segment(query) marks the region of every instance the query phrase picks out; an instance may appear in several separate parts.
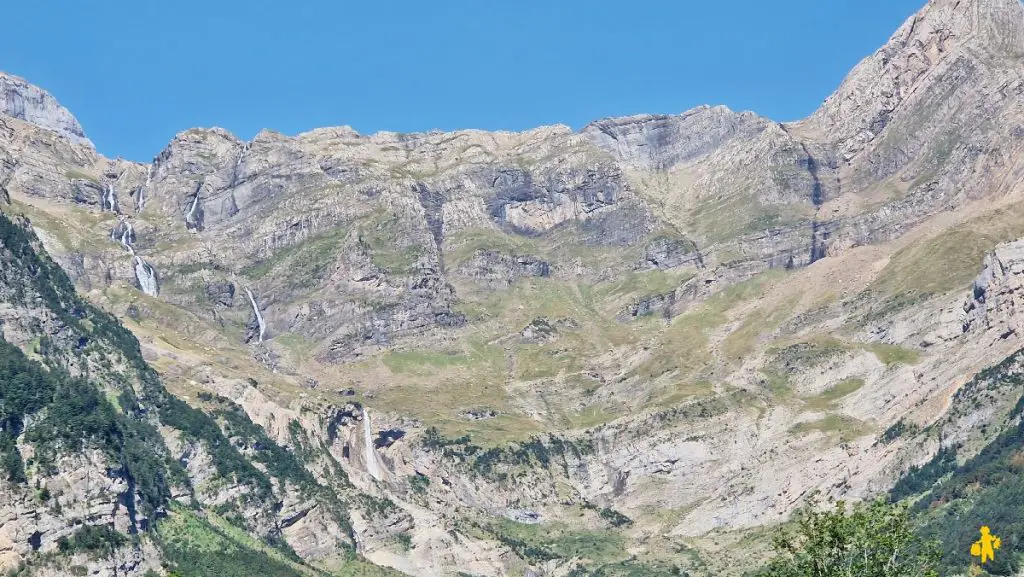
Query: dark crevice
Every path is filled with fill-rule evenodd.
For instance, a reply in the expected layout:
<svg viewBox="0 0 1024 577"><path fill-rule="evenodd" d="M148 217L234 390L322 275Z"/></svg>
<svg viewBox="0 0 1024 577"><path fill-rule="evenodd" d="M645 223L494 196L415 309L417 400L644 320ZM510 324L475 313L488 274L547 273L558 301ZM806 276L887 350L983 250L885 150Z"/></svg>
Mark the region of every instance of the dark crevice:
<svg viewBox="0 0 1024 577"><path fill-rule="evenodd" d="M376 449L380 449L389 447L399 440L405 437L406 433L405 431L397 429L391 429L379 432L377 438L373 440L373 445Z"/></svg>
<svg viewBox="0 0 1024 577"><path fill-rule="evenodd" d="M806 167L811 177L812 181L811 201L815 207L819 207L824 203L825 195L819 175L819 163L810 152L805 143L793 137L786 125L781 123L777 125L793 142L799 145L806 158Z"/></svg>
<svg viewBox="0 0 1024 577"><path fill-rule="evenodd" d="M812 264L817 261L825 257L827 252L827 241L830 235L830 231L826 229L823 223L819 223L816 219L812 222L812 232L810 260L808 264Z"/></svg>
<svg viewBox="0 0 1024 577"><path fill-rule="evenodd" d="M662 316L664 320L670 323L673 317L673 311L676 301L676 292L673 290L666 295L665 305L662 311Z"/></svg>
<svg viewBox="0 0 1024 577"><path fill-rule="evenodd" d="M812 204L816 207L820 207L824 201L824 193L818 172L818 162L810 153L806 145L802 143L799 143L806 157L806 162L807 168L812 180L812 187L811 198Z"/></svg>
<svg viewBox="0 0 1024 577"><path fill-rule="evenodd" d="M429 187L422 183L416 183L413 188L417 195L420 203L424 211L426 221L433 238L437 250L439 266L439 272L444 273L444 267L442 247L443 243L443 207L444 199L442 193L436 191L432 191Z"/></svg>
<svg viewBox="0 0 1024 577"><path fill-rule="evenodd" d="M28 539L28 543L34 552L39 551L42 545L42 533L39 531L35 531L30 535Z"/></svg>
<svg viewBox="0 0 1024 577"><path fill-rule="evenodd" d="M123 476L127 483L127 489L120 497L121 504L125 506L130 522L129 533L133 535L137 534L139 525L136 505L135 501L136 491L136 481L131 472L124 468L123 472Z"/></svg>

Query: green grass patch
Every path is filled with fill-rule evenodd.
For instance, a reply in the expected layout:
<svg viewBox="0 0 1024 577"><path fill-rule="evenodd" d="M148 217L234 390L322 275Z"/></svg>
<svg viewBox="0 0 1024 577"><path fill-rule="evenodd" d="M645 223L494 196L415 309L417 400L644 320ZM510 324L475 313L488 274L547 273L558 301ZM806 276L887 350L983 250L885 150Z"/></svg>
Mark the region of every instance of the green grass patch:
<svg viewBox="0 0 1024 577"><path fill-rule="evenodd" d="M177 575L184 577L207 577L213 575L221 577L302 577L314 573L285 558L283 553L257 543L240 531L228 529L226 522L217 526L192 512L177 508L157 525L156 535L158 543Z"/></svg>
<svg viewBox="0 0 1024 577"><path fill-rule="evenodd" d="M523 439L537 433L540 424L529 418L511 413L509 396L504 385L507 372L504 352L501 347L477 341L464 342L466 349L457 353L426 351L389 352L379 357L381 365L395 375L389 386L377 392L376 400L381 406L413 416L449 435L457 437L469 433L478 444L485 445ZM466 410L487 406L499 412L497 418L469 422L463 417ZM357 372L370 369L372 365L351 367Z"/></svg>
<svg viewBox="0 0 1024 577"><path fill-rule="evenodd" d="M403 230L401 218L396 214L377 212L358 224L360 242L364 244L370 253L370 257L375 266L391 274L405 274L411 272L414 266L423 254L423 248L419 244L403 245L402 240L408 236Z"/></svg>
<svg viewBox="0 0 1024 577"><path fill-rule="evenodd" d="M764 334L774 330L790 317L799 300L799 296L794 296L777 306L759 308L745 318L741 326L728 335L722 344L722 352L729 361L738 362L755 349L757 342Z"/></svg>
<svg viewBox="0 0 1024 577"><path fill-rule="evenodd" d="M785 372L781 372L769 369L765 369L760 372L765 379L765 385L769 392L776 398L782 400L789 398L793 395L793 389L788 376Z"/></svg>
<svg viewBox="0 0 1024 577"><path fill-rule="evenodd" d="M81 179L90 181L97 184L100 184L100 179L95 174L76 168L69 168L64 173L65 177L70 180Z"/></svg>
<svg viewBox="0 0 1024 577"><path fill-rule="evenodd" d="M901 365L913 365L920 362L920 354L916 351L898 346L884 343L871 343L864 346L871 352L883 363L888 366Z"/></svg>
<svg viewBox="0 0 1024 577"><path fill-rule="evenodd" d="M830 336L820 336L769 351L773 354L769 364L777 370L788 372L807 370L815 367L848 352L852 348L849 344Z"/></svg>
<svg viewBox="0 0 1024 577"><path fill-rule="evenodd" d="M727 312L738 305L763 295L770 285L785 276L785 271L768 271L749 280L725 289L715 294L693 310L675 318L659 337L649 357L634 369L633 374L645 380L655 379L675 371L682 376L693 376L709 365L712 356L708 348L708 332L721 326L728 322Z"/></svg>
<svg viewBox="0 0 1024 577"><path fill-rule="evenodd" d="M813 410L826 410L835 406L837 402L863 387L865 383L863 379L854 377L845 379L822 393L816 396L804 399L806 407Z"/></svg>
<svg viewBox="0 0 1024 577"><path fill-rule="evenodd" d="M620 416L608 411L605 407L599 406L590 406L578 411L564 413L566 424L570 429L586 429L607 423Z"/></svg>
<svg viewBox="0 0 1024 577"><path fill-rule="evenodd" d="M692 229L709 244L721 243L749 234L773 228L793 226L809 220L814 215L810 207L804 204L778 205L763 205L749 194L741 193L718 198L701 203L691 215Z"/></svg>
<svg viewBox="0 0 1024 577"><path fill-rule="evenodd" d="M576 559L587 565L593 564L601 565L623 560L627 557L624 537L617 532L606 530L584 530L574 529L562 524L523 524L503 519L488 523L482 527L495 538L515 551L520 557L532 563L556 559Z"/></svg>
<svg viewBox="0 0 1024 577"><path fill-rule="evenodd" d="M633 296L644 297L667 293L693 277L694 273L690 271L665 271L657 269L646 271L633 271L625 273L617 280L595 287L595 296L609 298L617 298Z"/></svg>
<svg viewBox="0 0 1024 577"><path fill-rule="evenodd" d="M394 373L410 374L420 376L430 376L436 373L438 369L467 366L472 364L476 360L472 356L459 352L444 352L424 350L411 350L409 351L388 351L382 358L383 364Z"/></svg>
<svg viewBox="0 0 1024 577"><path fill-rule="evenodd" d="M870 432L870 427L864 422L854 418L838 414L830 414L818 420L799 423L790 429L791 433L798 435L816 432L822 433L831 438L837 439L841 442L850 441Z"/></svg>
<svg viewBox="0 0 1024 577"><path fill-rule="evenodd" d="M981 270L984 257L1000 243L1017 239L1024 235L1024 204L1016 204L951 228L937 235L909 246L895 253L869 289L887 295L911 294L924 295L943 294L952 290L965 289Z"/></svg>
<svg viewBox="0 0 1024 577"><path fill-rule="evenodd" d="M274 342L285 349L295 361L302 362L308 361L313 355L317 347L317 343L313 340L301 334L293 332L286 332L275 337Z"/></svg>
<svg viewBox="0 0 1024 577"><path fill-rule="evenodd" d="M693 400L694 398L708 396L714 392L714 385L707 381L700 380L679 383L675 383L666 387L653 397L651 405L661 407L674 407L684 402Z"/></svg>
<svg viewBox="0 0 1024 577"><path fill-rule="evenodd" d="M261 279L281 269L285 285L291 288L310 288L317 281L324 280L331 272L347 232L345 228L339 227L310 237L296 244L279 249L270 257L241 270L241 274L252 279Z"/></svg>
<svg viewBox="0 0 1024 577"><path fill-rule="evenodd" d="M532 380L580 372L584 368L587 358L597 352L590 348L584 337L575 335L568 335L553 343L538 345L519 345L515 347L516 361L516 377L520 380Z"/></svg>
<svg viewBox="0 0 1024 577"><path fill-rule="evenodd" d="M446 242L447 246L445 257L449 267L454 268L472 258L479 250L492 250L506 254L538 254L542 251L539 242L534 238L514 236L499 230L479 229L470 229L456 234Z"/></svg>

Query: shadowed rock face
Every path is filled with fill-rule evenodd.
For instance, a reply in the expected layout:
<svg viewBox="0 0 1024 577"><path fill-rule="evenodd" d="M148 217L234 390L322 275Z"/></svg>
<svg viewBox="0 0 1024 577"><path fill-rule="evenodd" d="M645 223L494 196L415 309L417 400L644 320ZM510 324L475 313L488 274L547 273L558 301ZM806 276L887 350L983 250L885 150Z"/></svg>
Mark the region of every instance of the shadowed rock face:
<svg viewBox="0 0 1024 577"><path fill-rule="evenodd" d="M703 106L679 115L643 115L602 120L591 123L582 130L582 134L599 147L628 163L647 169L669 170L679 164L693 161L711 154L733 140L748 140L758 137L771 122L752 113L736 113L723 106L712 107Z"/></svg>
<svg viewBox="0 0 1024 577"><path fill-rule="evenodd" d="M475 252L472 258L458 267L454 274L497 290L510 288L517 280L524 278L536 278L547 277L551 275L551 268L549 263L529 255L510 255L494 250L480 250Z"/></svg>
<svg viewBox="0 0 1024 577"><path fill-rule="evenodd" d="M226 307L230 307L234 305L235 287L231 282L214 282L206 284L206 293L212 303Z"/></svg>

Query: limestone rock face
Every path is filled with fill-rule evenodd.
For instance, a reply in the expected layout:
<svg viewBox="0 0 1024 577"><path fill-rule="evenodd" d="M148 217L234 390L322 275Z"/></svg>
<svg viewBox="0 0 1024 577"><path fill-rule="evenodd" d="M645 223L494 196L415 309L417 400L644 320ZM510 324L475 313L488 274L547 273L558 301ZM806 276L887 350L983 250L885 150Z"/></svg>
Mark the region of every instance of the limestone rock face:
<svg viewBox="0 0 1024 577"><path fill-rule="evenodd" d="M629 163L647 169L668 170L681 163L690 162L710 154L732 140L748 140L758 137L772 123L750 112L736 113L723 106L703 106L678 115L643 115L602 120L591 123L582 130L582 134L601 148Z"/></svg>
<svg viewBox="0 0 1024 577"><path fill-rule="evenodd" d="M983 423L995 424L997 411L958 405L957 390L976 373L1020 348L1024 258L1024 203L1024 7L1019 0L932 0L856 68L812 117L788 124L720 106L595 121L579 131L556 125L517 133L476 131L360 134L344 126L289 136L265 130L246 142L219 128L181 131L149 164L105 159L91 147L74 118L44 91L0 74L0 197L5 213L24 213L47 251L88 298L120 316L142 341L142 353L189 403L203 409L256 471L273 468L237 420L242 412L310 473L259 487L219 474L215 447L165 426L160 437L191 483L173 498L215 511L243 503L234 519L259 538L284 540L307 562L331 560L345 547L410 574L566 575L576 559L523 559L523 543L496 537L496 524L512 522L625 532L634 558L681 550L715 530L745 529L781 521L813 491L855 500L885 491L908 464L920 464L937 443L919 435L883 444L878 436L902 419L925 430L955 407L950 433L960 440ZM79 336L55 315L0 281L0 324L5 338L27 350L75 350ZM15 491L0 523L0 556L31 557L32 522L46 551L70 520L31 503L28 493ZM112 494L126 491L116 474L80 500L116 508ZM73 374L106 374L102 362L61 359ZM123 513L81 510L75 516L122 526ZM84 487L66 464L59 474ZM139 568L160 556L143 551Z"/></svg>
<svg viewBox="0 0 1024 577"><path fill-rule="evenodd" d="M455 273L469 278L477 282L499 289L506 289L515 283L520 278L536 278L547 277L551 275L551 268L548 263L538 258L527 255L510 255L492 250L477 250L469 261L463 263Z"/></svg>
<svg viewBox="0 0 1024 577"><path fill-rule="evenodd" d="M1003 339L1019 334L1024 327L1024 267L1024 241L1017 241L999 246L985 258L983 270L974 282L971 294L963 306L967 317L964 323L964 331L979 331L990 332Z"/></svg>
<svg viewBox="0 0 1024 577"><path fill-rule="evenodd" d="M1024 53L1024 27L1019 0L987 0L964 2L952 0L931 0L922 11L908 19L884 46L857 66L838 89L809 120L822 128L827 127L841 157L849 161L870 145L894 122L904 124L912 114L919 122L945 123L949 119L938 116L950 100L967 105L958 114L979 112L991 97L1001 98L1007 95L993 95L970 103L968 95L984 96L974 91L1012 86L1020 74L1003 74L985 65L995 61L1020 58ZM941 83L945 93L932 93L926 87ZM925 134L910 135L917 143L927 141Z"/></svg>
<svg viewBox="0 0 1024 577"><path fill-rule="evenodd" d="M26 121L61 134L67 137L73 142L91 146L76 118L65 108L58 103L50 94L18 77L0 73L0 114Z"/></svg>

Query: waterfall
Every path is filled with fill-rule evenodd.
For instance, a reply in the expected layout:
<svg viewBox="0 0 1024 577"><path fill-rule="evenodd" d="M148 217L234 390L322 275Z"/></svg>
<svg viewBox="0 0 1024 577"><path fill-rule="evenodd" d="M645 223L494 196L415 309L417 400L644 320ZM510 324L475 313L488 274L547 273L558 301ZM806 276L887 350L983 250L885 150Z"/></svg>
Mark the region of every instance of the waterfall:
<svg viewBox="0 0 1024 577"><path fill-rule="evenodd" d="M158 285L155 271L141 256L135 256L135 271L141 290L146 294L152 296L157 296L158 292Z"/></svg>
<svg viewBox="0 0 1024 577"><path fill-rule="evenodd" d="M190 219L194 218L194 215L197 208L200 197L199 191L197 191L192 203L189 211L186 218Z"/></svg>
<svg viewBox="0 0 1024 577"><path fill-rule="evenodd" d="M364 407L362 412L364 431L364 439L366 455L367 470L375 480L380 480L380 473L377 461L372 437L370 417L367 409Z"/></svg>
<svg viewBox="0 0 1024 577"><path fill-rule="evenodd" d="M198 225L195 219L195 214L198 208L200 197L201 185L197 189L195 195L191 205L189 211L186 216L186 224Z"/></svg>
<svg viewBox="0 0 1024 577"><path fill-rule="evenodd" d="M229 187L230 189L237 185L239 176L239 169L243 162L250 147L250 143L245 143L240 151L233 168L231 180Z"/></svg>
<svg viewBox="0 0 1024 577"><path fill-rule="evenodd" d="M120 242L127 250L130 254L135 255L135 251L132 245L132 237L134 234L133 228L130 222L126 220L123 224L124 226L120 240Z"/></svg>
<svg viewBox="0 0 1024 577"><path fill-rule="evenodd" d="M109 210L111 212L118 212L117 200L113 183L105 186L104 194L101 200L101 211Z"/></svg>
<svg viewBox="0 0 1024 577"><path fill-rule="evenodd" d="M264 338L265 330L265 323L256 301L250 289L246 288L247 295L250 301L259 326L258 342L262 343Z"/></svg>
<svg viewBox="0 0 1024 577"><path fill-rule="evenodd" d="M146 201L145 192L151 185L155 164L154 164L149 167L144 185L137 189L137 193L136 212L139 213L145 208L145 199Z"/></svg>

